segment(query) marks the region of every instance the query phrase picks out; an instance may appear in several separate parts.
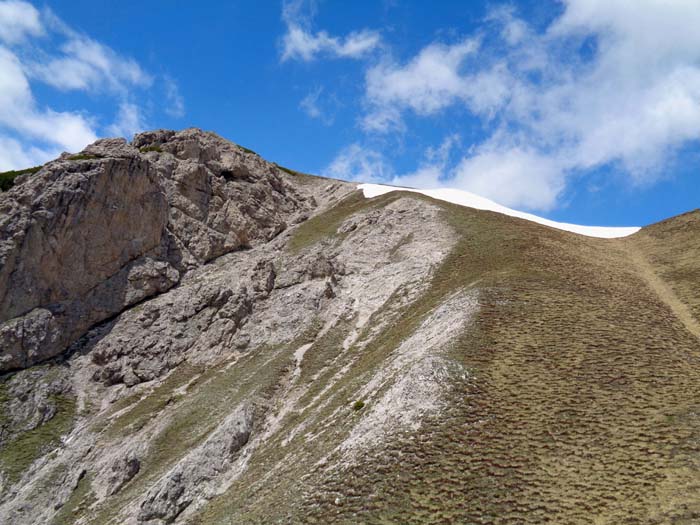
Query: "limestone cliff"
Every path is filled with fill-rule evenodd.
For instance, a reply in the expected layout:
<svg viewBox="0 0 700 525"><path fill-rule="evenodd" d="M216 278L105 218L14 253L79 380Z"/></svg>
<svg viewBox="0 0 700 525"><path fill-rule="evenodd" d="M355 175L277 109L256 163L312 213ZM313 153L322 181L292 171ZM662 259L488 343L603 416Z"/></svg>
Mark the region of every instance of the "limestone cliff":
<svg viewBox="0 0 700 525"><path fill-rule="evenodd" d="M0 199L0 339L3 351L0 355L0 370L19 369L59 355L90 327L147 298L170 289L188 271L226 253L268 241L314 207L313 199L300 194L288 180L289 176L261 158L210 133L188 130L179 133L160 131L138 134L130 145L122 139L100 140L77 155L64 155L23 180Z"/></svg>

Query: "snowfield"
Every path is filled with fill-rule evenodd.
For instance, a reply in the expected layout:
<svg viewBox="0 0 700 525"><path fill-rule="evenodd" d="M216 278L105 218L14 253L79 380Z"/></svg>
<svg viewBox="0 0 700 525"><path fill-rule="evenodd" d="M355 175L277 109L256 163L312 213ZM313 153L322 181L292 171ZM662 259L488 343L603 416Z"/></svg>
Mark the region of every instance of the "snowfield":
<svg viewBox="0 0 700 525"><path fill-rule="evenodd" d="M592 237L605 238L617 238L629 236L639 231L641 227L618 227L588 226L557 222L528 213L514 210L498 204L488 199L466 191L454 189L440 189L422 190L375 184L361 184L357 187L362 190L365 198L373 198L394 191L405 191L419 193L440 200L463 206L500 213L545 225L554 228Z"/></svg>

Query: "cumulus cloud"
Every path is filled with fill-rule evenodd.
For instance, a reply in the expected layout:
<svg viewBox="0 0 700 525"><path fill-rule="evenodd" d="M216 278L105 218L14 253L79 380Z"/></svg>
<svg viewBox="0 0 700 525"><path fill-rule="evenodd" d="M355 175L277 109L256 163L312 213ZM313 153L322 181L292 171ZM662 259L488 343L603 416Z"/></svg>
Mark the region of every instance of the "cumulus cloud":
<svg viewBox="0 0 700 525"><path fill-rule="evenodd" d="M455 165L449 167L438 182L480 193L507 205L547 210L556 204L569 178L607 165L627 174L634 183L652 182L662 175L662 168L678 148L700 138L700 14L695 0L647 0L614 2L599 0L564 0L562 13L545 30L538 32L508 8L495 9L481 32L494 38L466 38L454 43L433 42L404 62L385 61L369 68L366 75L366 113L361 122L365 130L382 133L401 129L407 112L426 118L458 107L482 119L486 133L483 142L473 145Z"/></svg>
<svg viewBox="0 0 700 525"><path fill-rule="evenodd" d="M109 90L125 94L131 86L147 87L151 85L152 79L134 60L122 57L109 48L87 37L70 32L68 41L61 46L61 55L51 58L46 62L28 63L27 67L31 74L45 83L62 90Z"/></svg>
<svg viewBox="0 0 700 525"><path fill-rule="evenodd" d="M63 150L78 151L104 134L129 136L145 127L144 113L137 101L138 91L151 87L155 79L134 60L121 55L109 47L73 29L47 8L39 11L31 3L15 0L0 0L0 117L0 165L2 169L20 168L45 162ZM68 111L57 111L39 102L31 86L38 82L62 92L86 93L103 96L107 105L118 108L113 122L108 124L104 120L79 109ZM173 79L165 77L165 99L169 102L168 113L178 115L184 113L184 102Z"/></svg>
<svg viewBox="0 0 700 525"><path fill-rule="evenodd" d="M434 148L430 147L424 152L423 159L417 169L412 172L394 176L390 183L397 185L415 188L435 188L442 185L442 179L448 176L452 154L461 145L461 139L459 135L455 134L446 137L438 147Z"/></svg>
<svg viewBox="0 0 700 525"><path fill-rule="evenodd" d="M459 69L466 57L474 53L478 47L478 42L469 39L452 46L437 43L429 45L405 65L389 64L381 64L370 69L367 74L367 97L379 107L387 105L404 106L424 115L431 114L453 103L458 99L465 97L469 87L468 81L460 75Z"/></svg>
<svg viewBox="0 0 700 525"><path fill-rule="evenodd" d="M532 149L516 146L508 149L481 147L473 154L464 157L454 169L449 185L464 188L477 194L497 201L507 206L524 206L535 209L547 210L552 208L564 187L564 183L559 162Z"/></svg>
<svg viewBox="0 0 700 525"><path fill-rule="evenodd" d="M400 127L399 112L408 109L422 116L433 115L457 103L462 103L474 113L489 118L501 107L508 97L512 82L506 65L497 62L486 68L464 73L470 60L477 61L480 42L476 39L466 39L454 45L433 43L422 49L419 54L404 65L386 61L370 68L366 75L366 97L372 110L363 118L363 127L369 131L388 131Z"/></svg>
<svg viewBox="0 0 700 525"><path fill-rule="evenodd" d="M38 165L45 161L48 158L57 156L60 152L59 150L44 150L34 147L26 147L18 141L14 139L0 135L0 171L5 171L13 169Z"/></svg>
<svg viewBox="0 0 700 525"><path fill-rule="evenodd" d="M310 11L313 13L314 4L300 0L294 0L285 2L283 9L283 19L287 27L287 31L282 39L281 61L293 59L305 61L311 61L322 55L338 58L360 58L366 55L378 46L381 40L380 34L376 31L365 29L352 32L344 37L334 36L323 30L315 32L310 29L312 16L306 12Z"/></svg>
<svg viewBox="0 0 700 525"><path fill-rule="evenodd" d="M28 80L22 68L21 62L13 52L6 48L0 46L0 69L3 73L0 77L0 126L26 136L70 150L80 149L88 143L95 140L96 136L91 122L81 114L72 112L57 112L50 109L40 109L33 97ZM34 152L40 151L34 147ZM16 154L12 158L18 158Z"/></svg>
<svg viewBox="0 0 700 525"><path fill-rule="evenodd" d="M0 41L10 44L23 41L26 37L42 35L44 31L40 19L40 15L37 9L32 5L22 1L9 0L0 3Z"/></svg>

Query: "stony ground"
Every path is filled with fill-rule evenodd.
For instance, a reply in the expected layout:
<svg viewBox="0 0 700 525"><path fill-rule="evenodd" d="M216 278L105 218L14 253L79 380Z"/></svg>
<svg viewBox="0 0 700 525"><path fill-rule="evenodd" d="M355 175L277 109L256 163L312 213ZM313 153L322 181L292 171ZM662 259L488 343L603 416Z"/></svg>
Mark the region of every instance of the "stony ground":
<svg viewBox="0 0 700 525"><path fill-rule="evenodd" d="M169 182L172 173L187 173L188 187L203 187L196 177L223 177L221 195L238 195L236 213L246 218L251 239L216 245L224 252L175 265L167 248L147 255L176 269L175 282L133 303L122 300L114 314L96 322L60 355L3 375L0 393L0 517L11 523L93 524L402 523L692 523L700 520L700 418L700 343L697 330L700 311L700 213L686 214L616 241L587 238L492 213L468 209L397 191L368 201L349 184L306 176L268 164L231 145L227 161L201 146L216 139L193 132L185 136L145 135L138 156ZM162 239L173 232L215 239L202 225L225 235L225 202L204 206L200 193L183 191L177 183L166 183ZM285 199L281 229L246 204L255 195L258 202ZM183 208L198 219L186 227L178 214ZM272 189L256 178L260 169L266 173ZM34 300L50 312L51 297ZM194 198L201 212L188 208Z"/></svg>

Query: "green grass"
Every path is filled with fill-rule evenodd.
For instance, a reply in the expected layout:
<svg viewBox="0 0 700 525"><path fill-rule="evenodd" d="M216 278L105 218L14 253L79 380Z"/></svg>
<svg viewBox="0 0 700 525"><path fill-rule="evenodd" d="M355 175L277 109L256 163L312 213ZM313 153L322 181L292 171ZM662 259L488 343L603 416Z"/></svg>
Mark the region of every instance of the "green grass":
<svg viewBox="0 0 700 525"><path fill-rule="evenodd" d="M140 153L144 153L153 152L162 153L163 151L161 147L156 145L152 145L150 146L146 146L139 148Z"/></svg>
<svg viewBox="0 0 700 525"><path fill-rule="evenodd" d="M9 423L10 419L7 412L7 405L10 400L7 390L7 385L3 381L0 385L0 428L4 428Z"/></svg>
<svg viewBox="0 0 700 525"><path fill-rule="evenodd" d="M99 158L99 156L98 155L90 154L84 154L80 153L82 154L77 154L69 156L68 160L76 161L83 160L91 160Z"/></svg>
<svg viewBox="0 0 700 525"><path fill-rule="evenodd" d="M304 507L315 520L421 523L495 523L587 522L622 523L669 522L697 511L692 488L698 469L686 470L698 448L699 421L689 405L674 428L662 414L670 407L684 406L696 399L696 379L690 379L683 362L693 346L629 269L615 243L581 238L504 218L445 206L446 218L462 236L460 243L437 273L429 291L406 312L400 321L373 344L385 344L387 351L413 329L422 312L440 302L446 293L479 279L481 311L449 355L475 374L473 381L454 381L449 409L426 423L427 432L398 440L337 477L323 478ZM340 508L333 503L337 493L355 495ZM687 488L669 502L673 484ZM655 331L644 330L645 319L655 318ZM380 505L367 505L373 494Z"/></svg>
<svg viewBox="0 0 700 525"><path fill-rule="evenodd" d="M283 166L278 164L275 164L279 169L283 171L292 176L303 175L302 173Z"/></svg>
<svg viewBox="0 0 700 525"><path fill-rule="evenodd" d="M10 189L10 188L14 186L15 180L18 176L26 174L33 174L39 171L43 166L36 166L20 170L16 170L8 171L0 173L0 191L6 191Z"/></svg>
<svg viewBox="0 0 700 525"><path fill-rule="evenodd" d="M301 172L291 169L275 163L276 167L294 178L295 182L307 186L315 184L321 181L325 181L326 185L328 183L328 179L325 179L314 175Z"/></svg>
<svg viewBox="0 0 700 525"><path fill-rule="evenodd" d="M216 367L195 370L188 364L181 365L166 380L167 384L157 388L114 422L114 427L106 429L105 438L110 439L127 436L161 413L167 408L171 408L168 423L152 442L148 456L143 459L140 472L123 491L114 496L90 519L89 523L113 523L119 511L127 502L143 493L154 479L204 440L236 406L244 402L252 402L258 412L266 410L267 402L274 394L281 380L288 375L293 363L293 353L296 348L312 340L319 328L318 324L312 322L307 330L303 331L298 338L286 345L251 349L233 366L223 363ZM188 383L187 395L172 397L173 389Z"/></svg>
<svg viewBox="0 0 700 525"><path fill-rule="evenodd" d="M378 207L398 198L397 194L389 194L384 198L371 200L365 198L359 190L347 196L332 208L305 221L296 228L288 244L288 249L293 253L297 253L320 241L331 239L343 239L343 235L337 233L337 230L345 220L358 212Z"/></svg>
<svg viewBox="0 0 700 525"><path fill-rule="evenodd" d="M245 472L223 495L213 498L192 523L518 523L690 523L700 512L700 419L696 404L700 396L700 369L697 344L627 263L621 241L588 239L497 214L468 209L409 194L396 193L369 200L357 192L295 229L288 248L295 253L323 242L344 240L337 228L352 215L384 206L403 196L440 205L442 220L456 231L457 245L435 272L427 290L408 306L401 288L371 317L359 339L368 343L344 350L342 344L357 320L344 318L320 336L318 320L288 345L251 349L230 367L227 363L205 369L183 364L150 393L119 400L102 423L104 440L128 439L155 418L169 418L152 443L139 475L89 517L90 523L119 523L119 510L145 492L160 475L201 442L240 403L253 402L259 423L290 384L299 390L296 404L280 422L280 429L251 456ZM454 292L478 287L479 311L447 353L449 374L444 378L448 406L427 418L418 432L401 435L366 452L356 463L341 462L337 447L373 404L359 391L431 313ZM675 240L680 239L694 250L697 245L696 217L691 216L656 234L653 229L627 242L639 242L659 269L691 306L697 306L697 253L679 253ZM64 524L80 516L90 499L89 481L82 481L61 517ZM303 357L299 376L292 374L295 348L313 342ZM393 257L415 237L409 232L391 251ZM13 444L15 453L37 447ZM323 457L334 469L317 466ZM188 385L185 396L174 392ZM665 244L673 233L672 248Z"/></svg>
<svg viewBox="0 0 700 525"><path fill-rule="evenodd" d="M258 155L256 152L239 144L238 147L245 152L250 154L257 155Z"/></svg>
<svg viewBox="0 0 700 525"><path fill-rule="evenodd" d="M76 405L74 398L66 396L51 396L50 401L56 405L57 411L53 418L37 428L21 433L0 449L0 468L11 482L16 482L27 468L39 457L60 445L60 438L72 429L75 417Z"/></svg>
<svg viewBox="0 0 700 525"><path fill-rule="evenodd" d="M91 476L85 473L80 479L76 487L68 500L59 510L52 520L52 525L70 525L76 523L78 519L84 516L90 506L96 499L91 487Z"/></svg>
<svg viewBox="0 0 700 525"><path fill-rule="evenodd" d="M174 391L191 381L198 375L204 372L204 368L200 366L195 366L188 363L183 363L170 373L165 380L154 389L143 397L139 395L129 396L118 401L103 418L107 422L106 437L113 438L128 435L138 431L169 405L177 402L181 396ZM114 418L110 415L130 406L131 408Z"/></svg>
<svg viewBox="0 0 700 525"><path fill-rule="evenodd" d="M394 263L398 258L398 253L402 247L407 245L412 242L414 237L413 233L408 233L401 238L398 243L391 248L389 252L390 260Z"/></svg>
<svg viewBox="0 0 700 525"><path fill-rule="evenodd" d="M641 249L659 274L681 300L688 305L696 320L700 321L700 295L697 290L700 279L700 226L700 211L692 211L650 226L626 240Z"/></svg>

